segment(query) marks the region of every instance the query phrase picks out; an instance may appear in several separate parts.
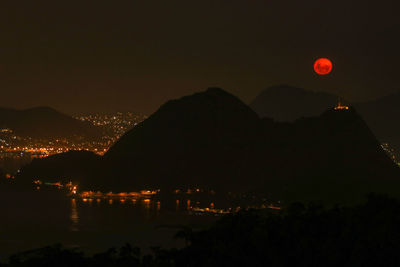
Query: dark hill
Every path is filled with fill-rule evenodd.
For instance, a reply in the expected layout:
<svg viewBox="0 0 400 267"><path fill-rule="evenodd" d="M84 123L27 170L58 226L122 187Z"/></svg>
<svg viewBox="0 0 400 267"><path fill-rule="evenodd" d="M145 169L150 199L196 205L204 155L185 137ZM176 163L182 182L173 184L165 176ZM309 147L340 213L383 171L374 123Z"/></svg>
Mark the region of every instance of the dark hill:
<svg viewBox="0 0 400 267"><path fill-rule="evenodd" d="M81 137L91 138L100 136L101 130L87 122L82 122L48 107L39 107L23 110L19 110L4 108L0 108L0 128L11 128L17 135L35 138L58 138Z"/></svg>
<svg viewBox="0 0 400 267"><path fill-rule="evenodd" d="M250 105L257 113L261 117L268 117L280 121L293 121L303 117L318 116L324 111L336 105L338 96L324 93L308 91L303 89L287 86L277 86L266 89L258 95ZM400 116L400 93L396 93L373 101L353 104L354 106L367 123L369 127L381 142L388 143L396 149L400 158L400 124L396 122Z"/></svg>
<svg viewBox="0 0 400 267"><path fill-rule="evenodd" d="M227 191L240 192L255 191L268 194L273 200L302 201L314 201L319 200L331 203L350 203L358 201L369 192L381 192L396 195L400 192L400 176L399 169L382 150L379 143L366 124L354 109L342 111L328 110L320 116L300 119L291 123L276 122L270 119L261 119L247 106L235 97L219 88L210 90L168 102L146 120L123 136L105 155L97 168L101 168L96 177L91 179L93 189L120 191L139 190L149 188L157 188L170 193L172 189L196 186L213 189L219 192Z"/></svg>
<svg viewBox="0 0 400 267"><path fill-rule="evenodd" d="M237 180L257 147L261 132L260 121L256 113L231 94L217 88L212 88L204 92L174 100L168 102L141 124L124 135L104 156L106 164L110 164L109 169L117 172L109 174L124 178L116 184L125 184L127 174L137 177L129 182L138 187L162 187L170 185L172 187L194 185L218 188L233 187L239 184Z"/></svg>
<svg viewBox="0 0 400 267"><path fill-rule="evenodd" d="M304 117L318 116L329 108L335 106L338 100L338 96L326 93L309 91L299 88L283 85L271 87L261 92L253 101L249 106L261 117L269 117L279 121L293 121L299 118Z"/></svg>
<svg viewBox="0 0 400 267"><path fill-rule="evenodd" d="M343 111L328 110L318 117L304 118L291 123L281 123L266 119L261 120L245 105L233 96L219 89L212 90L168 102L147 120L121 138L105 156L106 166L112 170L115 184L128 184L142 188L146 186L164 188L196 185L228 190L257 190L268 192L275 198L297 200L302 199L313 200L320 199L352 201L371 191L397 193L400 179L399 170L381 149L380 145L363 120L354 109Z"/></svg>
<svg viewBox="0 0 400 267"><path fill-rule="evenodd" d="M369 126L374 133L380 140L382 142L387 142L391 144L399 153L398 155L400 156L400 125L398 121L400 117L400 92L384 97L380 98L376 100L368 102L355 104L356 108L360 112L367 122Z"/></svg>
<svg viewBox="0 0 400 267"><path fill-rule="evenodd" d="M85 151L70 151L65 153L53 155L42 159L35 159L28 165L22 168L21 175L17 178L25 181L29 181L33 178L40 179L43 181L52 182L61 182L66 183L70 181L79 185L80 189L90 189L92 185L97 182L93 180L96 176L96 172L101 159L101 157L91 152Z"/></svg>
<svg viewBox="0 0 400 267"><path fill-rule="evenodd" d="M381 192L398 195L400 186L400 170L387 156L371 131L363 120L354 109L339 111L331 109L325 112L319 117L299 119L285 129L286 139L290 142L284 149L290 159L286 168L280 167L283 171L278 182L279 185L284 179L282 188L284 198L295 200L299 199L313 201L321 199L332 200L339 200L351 202L361 198L367 192Z"/></svg>

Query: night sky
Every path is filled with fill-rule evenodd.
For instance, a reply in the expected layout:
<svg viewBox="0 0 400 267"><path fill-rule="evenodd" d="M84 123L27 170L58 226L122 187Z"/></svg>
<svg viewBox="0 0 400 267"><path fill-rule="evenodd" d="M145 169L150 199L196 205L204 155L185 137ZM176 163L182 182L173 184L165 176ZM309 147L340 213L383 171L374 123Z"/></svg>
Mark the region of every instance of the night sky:
<svg viewBox="0 0 400 267"><path fill-rule="evenodd" d="M0 2L0 106L22 108L43 105L50 106L70 114L81 112L128 110L150 114L165 101L214 86L219 86L238 96L247 103L266 87L278 84L288 84L314 90L321 90L340 94L351 100L365 100L388 94L400 89L399 74L400 50L400 5L398 0L363 1L357 0L324 1L320 0L262 0L170 0L61 1L27 1L6 0ZM334 72L328 77L317 77L313 72L313 61L319 57L328 57L334 62Z"/></svg>

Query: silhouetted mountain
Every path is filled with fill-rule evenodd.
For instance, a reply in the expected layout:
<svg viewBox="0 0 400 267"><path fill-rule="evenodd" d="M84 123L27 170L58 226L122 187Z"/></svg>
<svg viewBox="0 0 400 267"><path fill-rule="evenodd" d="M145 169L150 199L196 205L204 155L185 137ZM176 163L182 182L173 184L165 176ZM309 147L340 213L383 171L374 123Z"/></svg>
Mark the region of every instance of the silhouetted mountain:
<svg viewBox="0 0 400 267"><path fill-rule="evenodd" d="M257 113L261 117L268 117L280 121L293 121L302 117L318 116L324 111L336 105L338 96L325 93L313 92L298 88L287 86L275 86L267 89L258 95L250 105ZM396 122L400 116L400 93L398 93L369 102L359 103L354 103L353 105L365 120L373 132L381 142L386 142L393 146L400 157L400 124Z"/></svg>
<svg viewBox="0 0 400 267"><path fill-rule="evenodd" d="M4 108L0 108L0 128L11 128L17 135L24 136L28 136L34 138L54 138L77 137L83 137L90 138L100 136L101 130L87 122L82 122L48 107L39 107L23 110L19 110Z"/></svg>
<svg viewBox="0 0 400 267"><path fill-rule="evenodd" d="M326 93L309 91L306 90L285 85L281 85L268 88L260 93L249 106L261 117L269 117L279 121L293 121L299 118L304 117L318 116L328 109L336 105L338 100L338 96Z"/></svg>
<svg viewBox="0 0 400 267"><path fill-rule="evenodd" d="M220 190L259 190L267 192L274 198L317 200L315 199L358 199L369 191L386 192L392 191L394 184L399 185L400 177L399 170L381 149L380 145L360 116L353 109L342 111L330 110L317 117L301 119L291 123L280 123L269 120L260 120L248 107L233 96L219 89L212 89L205 92L168 102L147 120L121 138L105 155L106 167L114 172L109 174L115 184L131 184L135 187L148 187L165 188L196 185L216 188Z"/></svg>
<svg viewBox="0 0 400 267"><path fill-rule="evenodd" d="M252 191L266 193L274 200L294 201L298 200L311 201L321 200L330 203L339 202L343 203L356 202L370 192L380 192L397 195L400 191L400 171L382 150L378 142L363 120L354 109L344 110L328 110L318 117L304 118L291 123L276 122L270 119L261 119L247 106L235 97L220 89L213 88L206 91L168 102L146 120L123 136L104 156L95 177L90 179L93 189L120 191L139 190L149 188L159 188L170 193L172 189L196 186L214 189L218 192L245 192Z"/></svg>
<svg viewBox="0 0 400 267"><path fill-rule="evenodd" d="M279 165L276 180L282 190L282 197L286 199L307 201L326 200L341 200L341 202L353 202L360 198L368 192L381 192L398 195L400 183L400 169L392 162L381 148L379 143L364 121L353 108L349 110L328 110L319 117L300 119L291 124L287 125L284 131L280 130L281 142L288 141L280 152L287 153L287 157L283 156L284 163Z"/></svg>
<svg viewBox="0 0 400 267"><path fill-rule="evenodd" d="M400 92L384 97L380 98L376 100L368 102L355 104L355 106L365 119L371 129L378 138L383 142L387 142L396 148L397 152L400 152L400 125L398 121L400 117Z"/></svg>
<svg viewBox="0 0 400 267"><path fill-rule="evenodd" d="M239 184L237 180L252 157L261 135L261 128L260 121L256 113L234 96L218 88L211 88L205 92L199 93L168 102L146 120L123 136L105 155L106 164L113 173L109 174L114 177L113 184L124 184L127 179L126 174L133 174L135 178L128 182L138 187L161 187L169 186L173 188L177 186L197 185L216 188L231 187ZM119 176L124 180L116 180Z"/></svg>

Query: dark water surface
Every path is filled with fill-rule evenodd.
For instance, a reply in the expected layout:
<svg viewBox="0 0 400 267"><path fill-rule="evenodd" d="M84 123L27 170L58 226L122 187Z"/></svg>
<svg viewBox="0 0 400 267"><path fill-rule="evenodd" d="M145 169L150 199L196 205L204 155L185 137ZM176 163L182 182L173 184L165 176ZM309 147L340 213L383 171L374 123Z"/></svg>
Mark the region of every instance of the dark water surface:
<svg viewBox="0 0 400 267"><path fill-rule="evenodd" d="M82 199L78 198L74 199L59 193L47 192L6 192L0 194L0 261L4 261L9 255L18 252L41 247L58 243L70 248L76 247L89 254L103 251L114 246L120 246L128 242L135 246L140 246L145 253L153 246L160 246L164 248L179 247L184 246L184 241L173 238L179 226L188 226L199 229L207 227L218 218L209 216L199 216L189 215L186 210L186 203L179 203L179 206L174 200L169 203L157 203L157 201L132 200Z"/></svg>

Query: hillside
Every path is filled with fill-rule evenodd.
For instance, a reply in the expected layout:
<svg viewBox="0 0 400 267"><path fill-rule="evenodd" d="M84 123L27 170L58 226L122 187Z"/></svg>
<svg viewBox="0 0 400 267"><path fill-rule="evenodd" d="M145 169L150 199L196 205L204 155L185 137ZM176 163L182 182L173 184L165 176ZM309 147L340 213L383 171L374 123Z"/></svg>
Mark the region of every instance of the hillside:
<svg viewBox="0 0 400 267"><path fill-rule="evenodd" d="M70 151L65 153L53 155L45 158L35 159L28 165L22 168L20 176L18 178L26 182L34 178L39 178L43 181L48 182L60 182L67 183L71 181L79 186L80 189L89 189L97 182L93 180L96 176L97 167L100 162L101 158L99 155L86 151Z"/></svg>
<svg viewBox="0 0 400 267"><path fill-rule="evenodd" d="M169 102L163 106L147 120L121 138L105 156L107 169L113 170L113 181L117 184L130 184L134 186L165 187L175 187L196 185L216 188L220 190L247 190L268 192L272 198L295 200L302 199L313 200L320 199L338 200L342 198L349 201L360 198L369 191L377 191L397 194L400 176L399 170L381 149L379 143L366 124L354 109L343 111L328 110L320 116L298 120L293 123L281 123L270 120L261 120L244 104L235 97L219 89L214 89ZM342 192L351 192L346 195Z"/></svg>
<svg viewBox="0 0 400 267"><path fill-rule="evenodd" d="M0 128L7 128L12 129L14 133L20 136L26 136L34 138L59 138L80 137L91 138L100 136L101 131L96 127L87 122L82 122L48 107L38 107L24 110L20 110L4 108L0 108Z"/></svg>
<svg viewBox="0 0 400 267"><path fill-rule="evenodd" d="M379 143L359 114L353 109L341 111L330 109L318 116L300 119L293 122L276 122L270 119L261 119L246 105L232 95L220 89L213 88L200 93L167 102L160 109L139 125L128 132L104 155L91 172L80 175L86 180L82 184L93 183L92 188L96 190L128 191L152 188L171 193L173 189L197 186L203 188L213 189L219 192L246 192L253 191L266 194L269 199L288 201L322 201L328 203L353 203L359 201L370 191L396 195L400 193L400 171L382 150ZM49 169L59 166L49 162L40 167L36 177L40 177L40 169ZM72 164L62 164L75 168ZM22 175L27 174L24 168Z"/></svg>
<svg viewBox="0 0 400 267"><path fill-rule="evenodd" d="M174 100L168 102L141 124L124 135L104 156L106 164L112 172L110 175L116 176L113 182L117 182L118 177L124 178L128 174L134 174L138 178L131 181L135 186L148 187L169 186L173 187L188 186L202 186L222 189L227 185L236 186L235 180L239 179L254 151L257 147L261 132L261 127L258 116L247 106L235 97L218 88L212 88L204 92Z"/></svg>
<svg viewBox="0 0 400 267"><path fill-rule="evenodd" d="M339 96L324 93L308 91L303 89L287 86L277 86L268 88L259 94L250 105L255 112L261 117L267 117L279 121L293 121L303 117L318 116L328 109L336 105ZM400 93L391 95L367 102L354 103L352 104L365 120L369 127L382 143L388 143L396 149L400 158L400 124L396 122L400 116Z"/></svg>
<svg viewBox="0 0 400 267"><path fill-rule="evenodd" d="M371 101L362 103L355 104L355 106L365 119L372 130L377 137L383 142L387 142L391 144L398 151L400 157L400 124L397 122L400 117L400 92L395 94L394 94Z"/></svg>
<svg viewBox="0 0 400 267"><path fill-rule="evenodd" d="M285 162L278 167L277 183L283 191L281 195L283 199L291 200L316 201L324 199L334 203L337 199L343 202L353 202L362 197L368 192L378 192L398 195L400 186L400 169L392 162L381 148L379 143L362 118L354 109L339 111L332 109L324 112L322 116L297 120L293 124L289 124L280 136L288 141L283 149L287 155L282 157Z"/></svg>

